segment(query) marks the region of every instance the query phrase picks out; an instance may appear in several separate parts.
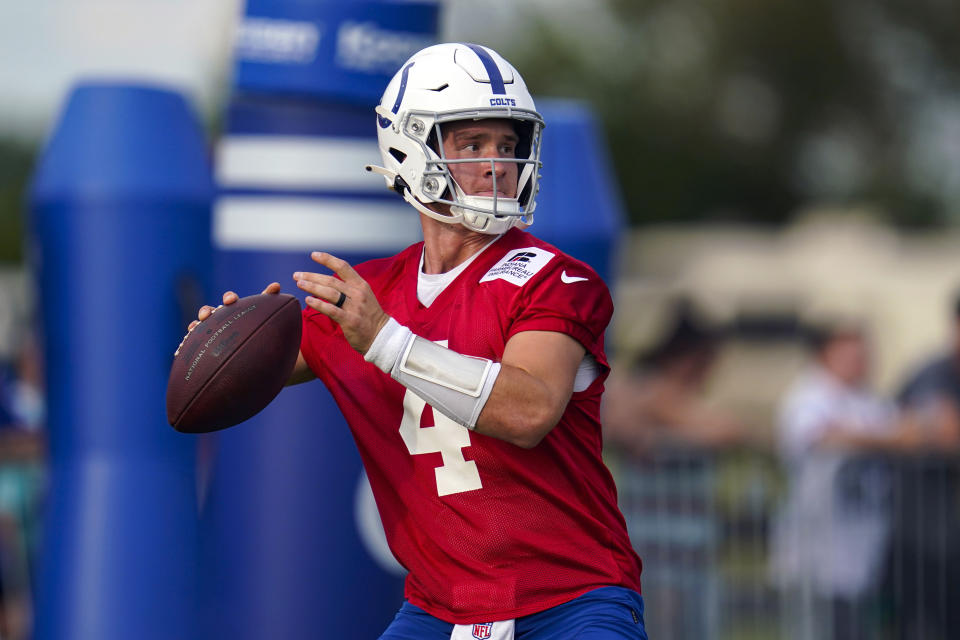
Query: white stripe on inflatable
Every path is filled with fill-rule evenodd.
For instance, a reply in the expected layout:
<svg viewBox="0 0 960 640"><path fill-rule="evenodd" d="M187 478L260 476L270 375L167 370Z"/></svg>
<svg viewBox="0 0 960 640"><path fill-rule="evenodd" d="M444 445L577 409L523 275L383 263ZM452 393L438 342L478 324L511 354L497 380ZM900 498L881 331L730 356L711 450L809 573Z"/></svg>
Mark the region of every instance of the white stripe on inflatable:
<svg viewBox="0 0 960 640"><path fill-rule="evenodd" d="M357 251L398 251L421 239L420 225L415 212L399 199L395 202L383 202L341 198L285 198L270 196L232 196L219 199L214 207L212 244L219 249L290 250Z"/></svg>
<svg viewBox="0 0 960 640"><path fill-rule="evenodd" d="M216 177L221 187L248 188L288 188L329 190L382 191L384 187L383 179L364 170L366 164L380 164L381 160L376 139L315 138L249 135L251 136L231 136L224 139L217 148Z"/></svg>

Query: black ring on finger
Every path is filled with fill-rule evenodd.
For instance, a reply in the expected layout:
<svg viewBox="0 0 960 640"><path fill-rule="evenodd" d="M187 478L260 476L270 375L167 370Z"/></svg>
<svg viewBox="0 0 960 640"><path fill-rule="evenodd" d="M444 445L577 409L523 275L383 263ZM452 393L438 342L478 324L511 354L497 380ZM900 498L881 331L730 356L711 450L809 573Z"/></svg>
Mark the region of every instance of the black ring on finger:
<svg viewBox="0 0 960 640"><path fill-rule="evenodd" d="M338 299L334 304L334 305L339 308L343 308L342 307L347 298L346 294L344 292L340 292L340 295Z"/></svg>

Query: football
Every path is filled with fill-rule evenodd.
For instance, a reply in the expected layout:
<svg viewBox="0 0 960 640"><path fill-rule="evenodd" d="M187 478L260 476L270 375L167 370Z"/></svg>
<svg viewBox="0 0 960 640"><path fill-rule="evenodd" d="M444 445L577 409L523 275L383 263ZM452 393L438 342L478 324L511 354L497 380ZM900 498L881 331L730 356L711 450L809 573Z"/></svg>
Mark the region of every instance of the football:
<svg viewBox="0 0 960 640"><path fill-rule="evenodd" d="M301 308L297 298L288 294L261 294L242 298L233 304L219 308L190 332L177 351L171 368L166 394L167 419L171 426L181 432L200 433L215 431L241 423L264 409L281 390L291 374L298 356L301 336Z"/></svg>

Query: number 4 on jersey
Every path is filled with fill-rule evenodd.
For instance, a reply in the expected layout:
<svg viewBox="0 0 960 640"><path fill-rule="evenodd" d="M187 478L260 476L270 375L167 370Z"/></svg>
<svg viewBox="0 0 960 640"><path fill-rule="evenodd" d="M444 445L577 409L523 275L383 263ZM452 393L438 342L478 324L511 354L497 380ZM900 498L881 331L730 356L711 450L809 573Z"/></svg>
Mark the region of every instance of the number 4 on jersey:
<svg viewBox="0 0 960 640"><path fill-rule="evenodd" d="M402 438L410 454L415 455L440 452L442 456L443 465L435 469L438 495L443 496L482 488L482 483L475 461L464 459L462 447L471 446L469 430L437 411L433 411L435 426L420 428L421 418L426 406L426 401L407 389L403 401L404 412L399 431ZM447 341L440 341L441 346L447 346Z"/></svg>

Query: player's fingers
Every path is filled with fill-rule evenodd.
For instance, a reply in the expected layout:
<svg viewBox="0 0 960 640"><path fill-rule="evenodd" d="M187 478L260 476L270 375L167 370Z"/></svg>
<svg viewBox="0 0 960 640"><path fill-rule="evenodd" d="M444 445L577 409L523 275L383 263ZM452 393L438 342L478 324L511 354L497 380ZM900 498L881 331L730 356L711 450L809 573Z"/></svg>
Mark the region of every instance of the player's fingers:
<svg viewBox="0 0 960 640"><path fill-rule="evenodd" d="M363 281L363 279L353 268L348 262L333 255L328 253L315 251L311 253L311 258L316 262L325 266L335 272L343 281L356 283L358 281Z"/></svg>
<svg viewBox="0 0 960 640"><path fill-rule="evenodd" d="M280 284L277 282L272 282L261 292L264 294L276 294L280 292L281 288Z"/></svg>
<svg viewBox="0 0 960 640"><path fill-rule="evenodd" d="M227 305L235 303L239 298L238 294L232 291L228 291L223 294L222 299L223 305Z"/></svg>
<svg viewBox="0 0 960 640"><path fill-rule="evenodd" d="M340 291L344 291L349 295L355 288L335 276L310 272L294 272L293 277L297 283L302 282L325 286Z"/></svg>
<svg viewBox="0 0 960 640"><path fill-rule="evenodd" d="M192 331L200 322L199 320L194 320L188 325L187 330L188 333Z"/></svg>
<svg viewBox="0 0 960 640"><path fill-rule="evenodd" d="M300 280L322 283L327 279L334 277L332 276L311 272L299 272L299 271L292 274L294 280L297 281L302 281Z"/></svg>
<svg viewBox="0 0 960 640"><path fill-rule="evenodd" d="M341 289L331 285L333 284L324 284L305 279L299 279L297 282L298 289L299 288L307 293L331 302L336 302L339 298L341 293ZM335 282L340 282L330 278Z"/></svg>
<svg viewBox="0 0 960 640"><path fill-rule="evenodd" d="M201 322L208 318L213 311L215 310L213 306L208 305L204 305L199 309L198 314L198 321Z"/></svg>
<svg viewBox="0 0 960 640"><path fill-rule="evenodd" d="M305 302L308 306L329 317L333 320L338 323L343 319L344 313L343 309L323 299L308 295L305 298Z"/></svg>
<svg viewBox="0 0 960 640"><path fill-rule="evenodd" d="M365 300L359 287L353 286L334 276L312 273L306 273L296 272L294 277L298 287L309 293L315 293L331 301L336 301L341 293L357 301ZM322 287L319 289L314 289L310 287Z"/></svg>

